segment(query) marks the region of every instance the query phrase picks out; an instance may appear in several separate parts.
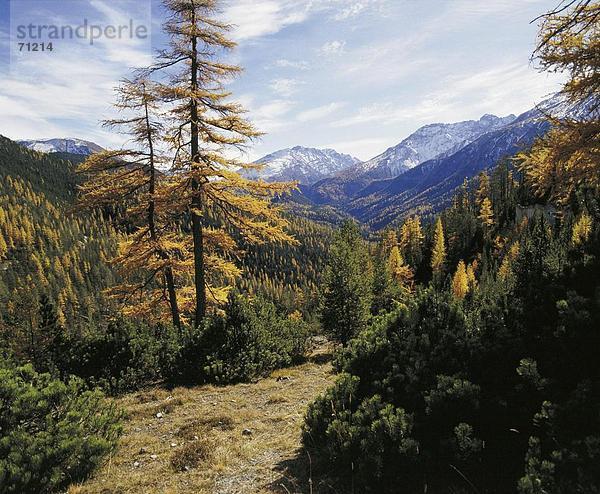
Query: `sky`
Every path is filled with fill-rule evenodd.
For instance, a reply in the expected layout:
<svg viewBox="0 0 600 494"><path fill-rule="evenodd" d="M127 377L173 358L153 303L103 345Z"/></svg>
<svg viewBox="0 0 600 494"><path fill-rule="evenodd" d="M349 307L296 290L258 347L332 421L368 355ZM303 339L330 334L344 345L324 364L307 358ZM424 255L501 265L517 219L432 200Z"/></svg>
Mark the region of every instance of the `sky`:
<svg viewBox="0 0 600 494"><path fill-rule="evenodd" d="M531 20L557 5L557 0L224 0L220 16L234 26L230 34L239 46L224 58L244 67L244 72L228 86L234 98L247 108L248 116L265 135L250 147L247 158L251 161L276 150L297 145L332 149L367 160L393 146L424 124L478 119L487 112L501 116L526 111L560 88L564 75L540 73L530 59L539 25ZM135 68L150 63L154 52L167 42L160 28L166 14L157 0L0 0L0 133L12 139L68 137L87 139L106 147L120 147L125 138L101 126L101 120L113 117L114 87ZM52 51L38 52L19 51L19 42L36 42L28 36L18 39L18 26L37 25L80 26L85 19L91 24L147 28L148 36L124 36L120 39L98 38L91 45L88 39L56 39Z"/></svg>

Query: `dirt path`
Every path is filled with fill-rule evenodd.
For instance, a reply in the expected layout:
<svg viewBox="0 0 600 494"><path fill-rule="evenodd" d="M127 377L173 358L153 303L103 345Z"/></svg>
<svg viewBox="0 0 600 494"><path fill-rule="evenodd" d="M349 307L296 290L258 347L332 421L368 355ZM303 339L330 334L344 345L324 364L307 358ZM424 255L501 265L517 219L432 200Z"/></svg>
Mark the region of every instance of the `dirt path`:
<svg viewBox="0 0 600 494"><path fill-rule="evenodd" d="M118 401L130 412L119 448L115 454L94 477L82 485L70 487L69 494L164 493L185 493L240 494L309 492L308 475L300 480L288 471L299 455L301 426L307 405L334 380L325 349L321 349L304 365L275 372L272 376L255 384L242 384L224 387L205 386L193 388L158 389L131 394Z"/></svg>

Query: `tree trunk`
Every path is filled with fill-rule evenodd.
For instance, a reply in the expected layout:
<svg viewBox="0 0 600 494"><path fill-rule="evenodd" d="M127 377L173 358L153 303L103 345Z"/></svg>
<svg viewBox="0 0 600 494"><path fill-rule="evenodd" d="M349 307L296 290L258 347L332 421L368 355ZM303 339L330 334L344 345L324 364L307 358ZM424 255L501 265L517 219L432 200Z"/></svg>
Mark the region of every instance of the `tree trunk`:
<svg viewBox="0 0 600 494"><path fill-rule="evenodd" d="M145 103L145 118L150 156L150 175L149 194L150 196L148 208L148 225L152 241L157 242L155 218L155 183L156 179L155 170L154 150L147 101ZM165 267L165 279L167 286L172 319L174 326L181 330L181 322L179 312L177 299L174 282L174 278L171 266ZM165 261L169 259L168 254L159 248L158 252L161 258Z"/></svg>
<svg viewBox="0 0 600 494"><path fill-rule="evenodd" d="M199 181L197 176L193 176L191 183L192 193L192 202L191 206L193 242L195 273L196 311L194 324L196 328L199 327L206 314L206 289L205 278L204 255L202 214L202 186ZM198 106L195 97L192 97L190 104L191 106L191 147L192 171L197 170L200 158L199 151ZM191 65L191 89L195 92L198 88L197 36L192 36ZM192 15L192 21L195 25L195 12Z"/></svg>

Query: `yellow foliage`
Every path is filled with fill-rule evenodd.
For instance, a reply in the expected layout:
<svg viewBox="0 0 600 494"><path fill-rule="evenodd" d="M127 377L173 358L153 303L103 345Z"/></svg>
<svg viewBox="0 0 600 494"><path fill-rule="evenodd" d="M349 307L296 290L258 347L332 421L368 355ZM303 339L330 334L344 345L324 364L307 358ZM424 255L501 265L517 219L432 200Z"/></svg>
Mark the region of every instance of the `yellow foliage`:
<svg viewBox="0 0 600 494"><path fill-rule="evenodd" d="M468 265L466 271L467 280L469 289L469 291L474 291L477 287L478 284L475 273L477 267L477 263L475 260L473 263Z"/></svg>
<svg viewBox="0 0 600 494"><path fill-rule="evenodd" d="M452 280L452 292L455 297L460 300L464 299L469 292L469 282L466 270L464 261L461 260L458 264L457 268Z"/></svg>
<svg viewBox="0 0 600 494"><path fill-rule="evenodd" d="M443 225L440 217L438 219L435 228L431 261L431 267L434 274L438 274L443 271L446 258L446 246L445 242Z"/></svg>
<svg viewBox="0 0 600 494"><path fill-rule="evenodd" d="M403 250L408 249L412 246L420 248L424 239L424 235L421 228L421 224L419 216L415 216L406 220L401 229L400 236L401 234L400 245Z"/></svg>
<svg viewBox="0 0 600 494"><path fill-rule="evenodd" d="M388 260L388 265L392 278L403 287L409 289L412 283L413 275L412 271L409 266L406 265L397 245L395 245L391 250Z"/></svg>
<svg viewBox="0 0 600 494"><path fill-rule="evenodd" d="M542 68L554 72L565 72L569 76L561 92L570 108L568 115L547 116L554 127L546 136L537 140L530 151L519 154L520 168L537 194L551 199L564 206L574 191L582 186L597 190L600 186L600 122L598 118L600 85L598 74L600 67L600 58L598 54L600 39L598 25L600 18L600 2L592 1L573 2L544 17L540 32L540 41L536 51L537 58Z"/></svg>
<svg viewBox="0 0 600 494"><path fill-rule="evenodd" d="M520 248L520 243L517 241L512 245L507 253L504 258L498 271L498 276L500 280L510 283L514 277L513 266L514 262L517 258L519 254Z"/></svg>
<svg viewBox="0 0 600 494"><path fill-rule="evenodd" d="M494 224L494 217L491 200L486 197L482 199L479 215L478 217L486 231L491 228Z"/></svg>
<svg viewBox="0 0 600 494"><path fill-rule="evenodd" d="M591 234L592 230L592 219L590 215L584 212L575 223L572 230L572 241L573 245L578 246L586 242L589 238Z"/></svg>

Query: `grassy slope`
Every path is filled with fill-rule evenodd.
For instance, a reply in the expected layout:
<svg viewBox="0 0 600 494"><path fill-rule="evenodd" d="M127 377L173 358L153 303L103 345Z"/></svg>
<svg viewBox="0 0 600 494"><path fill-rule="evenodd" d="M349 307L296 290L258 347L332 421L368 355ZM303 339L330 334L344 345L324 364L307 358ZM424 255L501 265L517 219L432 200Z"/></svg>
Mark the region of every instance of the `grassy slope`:
<svg viewBox="0 0 600 494"><path fill-rule="evenodd" d="M83 485L70 487L69 494L164 493L216 493L220 494L310 492L307 457L299 453L301 425L307 405L333 382L327 349L321 347L304 365L278 371L268 378L254 384L241 384L224 387L205 386L193 388L177 388L171 391L159 388L132 394L118 400L129 412L124 436L116 453L97 474ZM191 457L201 457L197 466L179 472L172 464L174 458L179 459L183 468L194 461L183 454L192 451ZM251 435L245 435L243 429L250 429ZM316 480L314 492L320 492ZM157 418L157 413L163 413L163 418Z"/></svg>

